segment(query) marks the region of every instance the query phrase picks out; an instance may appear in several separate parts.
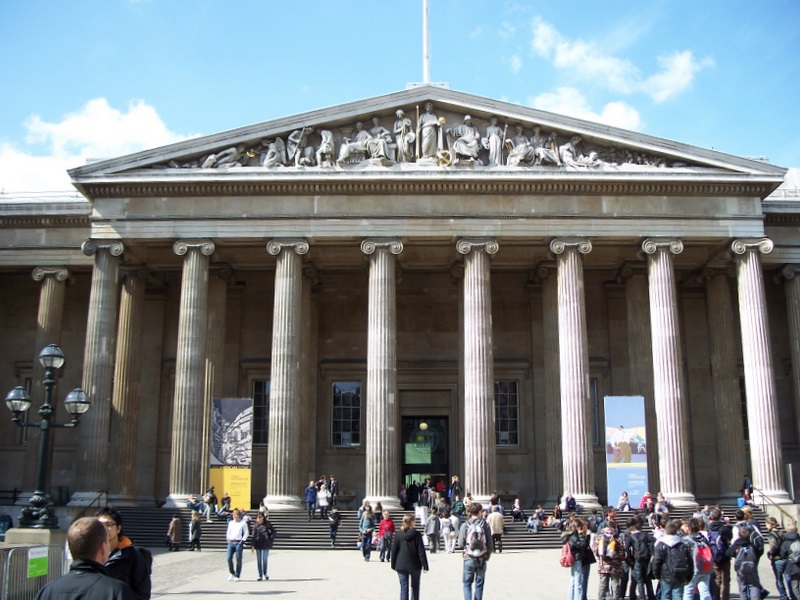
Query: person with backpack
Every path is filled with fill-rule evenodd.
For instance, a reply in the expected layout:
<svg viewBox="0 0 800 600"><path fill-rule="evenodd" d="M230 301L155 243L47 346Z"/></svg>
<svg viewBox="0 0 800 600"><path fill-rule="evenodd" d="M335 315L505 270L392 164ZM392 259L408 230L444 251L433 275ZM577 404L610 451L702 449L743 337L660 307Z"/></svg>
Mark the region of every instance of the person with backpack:
<svg viewBox="0 0 800 600"><path fill-rule="evenodd" d="M767 547L766 551L768 559L771 561L771 565L780 597L781 600L796 600L791 590L789 578L785 574L787 563L787 558L781 555L781 548L783 544L785 536L784 532L780 528L778 522L775 518L770 516L766 520L767 533L766 538Z"/></svg>
<svg viewBox="0 0 800 600"><path fill-rule="evenodd" d="M731 559L726 553L732 542L732 527L724 521L721 508L715 507L710 513L708 528L708 538L714 562L714 585L712 591L713 600L730 600L730 577Z"/></svg>
<svg viewBox="0 0 800 600"><path fill-rule="evenodd" d="M655 544L651 566L653 576L660 580L661 590L661 597L665 600L682 600L686 585L690 582L694 574L694 568L691 550L678 535L682 523L677 520L671 520L664 525L664 533Z"/></svg>
<svg viewBox="0 0 800 600"><path fill-rule="evenodd" d="M148 551L136 548L131 540L123 534L122 519L121 514L115 508L106 507L96 512L95 516L108 530L109 554L105 567L109 575L128 584L137 600L150 600L152 587L151 576L152 555Z"/></svg>
<svg viewBox="0 0 800 600"><path fill-rule="evenodd" d="M256 581L269 580L268 571L268 562L269 552L273 545L276 534L276 530L272 524L263 513L258 513L252 535L252 539L251 552L255 552L258 572L258 577Z"/></svg>
<svg viewBox="0 0 800 600"><path fill-rule="evenodd" d="M702 532L704 528L704 521L700 518L691 518L688 522L689 533L682 540L691 548L694 566L694 575L684 591L684 600L692 600L696 588L700 599L701 600L712 600L710 589L711 578L713 574L713 557L708 540Z"/></svg>
<svg viewBox="0 0 800 600"><path fill-rule="evenodd" d="M493 551L491 532L489 526L481 516L482 507L479 502L471 502L468 511L469 519L466 524L466 528L463 557L463 575L462 580L465 600L482 600L485 582L486 564Z"/></svg>
<svg viewBox="0 0 800 600"><path fill-rule="evenodd" d="M800 536L797 531L797 525L793 522L789 522L785 528L785 533L783 542L780 549L780 556L786 560L785 576L790 581L790 594L795 599L800 598Z"/></svg>
<svg viewBox="0 0 800 600"><path fill-rule="evenodd" d="M626 554L624 542L617 532L613 522L609 522L597 535L592 537L591 548L597 560L599 580L598 600L603 600L607 597L606 590L610 591L610 597L616 600L620 600L625 596L624 591L621 587L623 570Z"/></svg>
<svg viewBox="0 0 800 600"><path fill-rule="evenodd" d="M571 576L567 600L583 600L588 582L590 567L596 562L590 547L591 537L587 521L581 518L576 518L570 528L562 534L562 542L568 545L574 561L571 567Z"/></svg>
<svg viewBox="0 0 800 600"><path fill-rule="evenodd" d="M421 535L414 527L414 515L405 514L400 530L394 537L392 543L390 564L392 569L397 572L400 583L400 600L409 600L409 587L414 600L420 600L420 582L421 572L428 572L428 564L426 552Z"/></svg>
<svg viewBox="0 0 800 600"><path fill-rule="evenodd" d="M751 530L747 525L741 524L738 529L738 536L726 553L733 559L734 570L736 574L741 600L762 600L762 589L759 578L757 566L757 555L751 539Z"/></svg>
<svg viewBox="0 0 800 600"><path fill-rule="evenodd" d="M649 567L655 543L655 539L650 533L642 531L642 518L637 515L629 520L628 534L626 542L627 560L630 570L632 592L630 593L631 600L655 600L650 571Z"/></svg>

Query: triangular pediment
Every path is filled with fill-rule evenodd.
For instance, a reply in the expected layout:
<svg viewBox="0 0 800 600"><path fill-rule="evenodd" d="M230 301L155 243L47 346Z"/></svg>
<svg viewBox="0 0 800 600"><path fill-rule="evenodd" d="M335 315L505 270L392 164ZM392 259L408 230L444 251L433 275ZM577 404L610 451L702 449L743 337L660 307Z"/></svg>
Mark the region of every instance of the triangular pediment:
<svg viewBox="0 0 800 600"><path fill-rule="evenodd" d="M76 168L69 172L79 189L97 182L206 180L227 175L238 180L269 180L273 178L354 175L361 172L383 172L424 176L426 172L472 174L481 178L495 174L524 179L585 174L606 179L635 176L664 176L741 177L777 186L785 170L768 164L647 135L478 96L432 86L422 86L399 92L269 121Z"/></svg>

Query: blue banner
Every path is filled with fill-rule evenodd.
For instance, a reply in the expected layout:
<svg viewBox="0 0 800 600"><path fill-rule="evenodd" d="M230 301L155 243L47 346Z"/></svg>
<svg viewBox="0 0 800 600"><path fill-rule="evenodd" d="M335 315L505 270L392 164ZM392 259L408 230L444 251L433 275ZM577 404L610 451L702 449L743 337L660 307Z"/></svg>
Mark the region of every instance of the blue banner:
<svg viewBox="0 0 800 600"><path fill-rule="evenodd" d="M637 509L644 494L648 491L647 456L644 398L640 396L605 396L605 437L608 505L617 506L622 493L627 492L631 509Z"/></svg>

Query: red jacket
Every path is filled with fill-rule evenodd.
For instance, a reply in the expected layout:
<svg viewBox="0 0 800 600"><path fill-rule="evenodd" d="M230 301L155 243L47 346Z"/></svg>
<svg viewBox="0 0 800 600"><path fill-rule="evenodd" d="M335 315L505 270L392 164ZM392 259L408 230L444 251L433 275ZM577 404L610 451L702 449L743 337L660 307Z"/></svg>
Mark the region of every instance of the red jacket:
<svg viewBox="0 0 800 600"><path fill-rule="evenodd" d="M379 526L378 538L383 537L389 531L393 536L395 532L395 526L394 522L390 519L381 519Z"/></svg>

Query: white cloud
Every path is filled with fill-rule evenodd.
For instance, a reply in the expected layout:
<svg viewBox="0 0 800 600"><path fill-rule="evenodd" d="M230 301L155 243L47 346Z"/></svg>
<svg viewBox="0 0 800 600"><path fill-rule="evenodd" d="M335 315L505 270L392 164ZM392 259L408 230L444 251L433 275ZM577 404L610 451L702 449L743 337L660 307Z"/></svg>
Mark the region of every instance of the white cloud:
<svg viewBox="0 0 800 600"><path fill-rule="evenodd" d="M533 23L531 46L534 54L551 61L556 68L568 72L580 80L597 83L617 93L629 94L640 92L648 94L655 102L660 103L689 88L696 74L704 68L713 66L713 60L696 60L692 52L688 50L658 57L660 71L648 77L643 77L638 67L629 60L607 53L602 46L593 41L569 40L551 25L537 16Z"/></svg>
<svg viewBox="0 0 800 600"><path fill-rule="evenodd" d="M112 108L104 97L88 101L78 112L65 115L59 122L48 122L34 114L24 122L27 133L23 144L7 143L0 144L0 191L9 192L67 190L72 188L66 170L84 164L87 159L110 158L172 143L191 137L177 134L169 130L153 107L140 100L130 103L125 112Z"/></svg>
<svg viewBox="0 0 800 600"><path fill-rule="evenodd" d="M579 90L569 87L562 87L553 92L543 93L529 100L530 104L535 108L627 129L636 130L640 129L642 125L640 116L637 110L623 102L611 102L606 104L599 113L591 109L587 100Z"/></svg>
<svg viewBox="0 0 800 600"><path fill-rule="evenodd" d="M511 69L514 74L517 74L520 70L522 66L522 60L520 56L515 54L516 55L512 55L510 59Z"/></svg>

